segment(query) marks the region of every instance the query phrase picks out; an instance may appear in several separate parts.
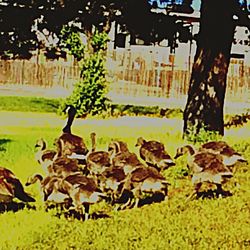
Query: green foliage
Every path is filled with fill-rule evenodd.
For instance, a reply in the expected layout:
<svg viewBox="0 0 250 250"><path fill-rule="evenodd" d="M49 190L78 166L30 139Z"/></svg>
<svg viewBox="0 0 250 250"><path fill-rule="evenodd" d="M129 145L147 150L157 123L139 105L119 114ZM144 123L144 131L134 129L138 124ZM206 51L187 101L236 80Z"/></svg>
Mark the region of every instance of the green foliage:
<svg viewBox="0 0 250 250"><path fill-rule="evenodd" d="M191 129L191 132L189 129L189 133L185 137L187 141L200 144L212 140L216 140L216 141L220 139L221 137L222 136L218 133L220 132L207 130L203 127L199 130L199 133L194 133Z"/></svg>
<svg viewBox="0 0 250 250"><path fill-rule="evenodd" d="M107 90L107 85L105 63L105 53L106 45L108 38L106 34L102 34L96 31L91 42L91 44L96 51L94 53L90 53L93 51L88 51L88 55L86 55L80 63L81 65L81 73L80 71L81 80L74 85L74 89L72 94L63 102L61 106L61 110L64 110L65 106L72 105L76 108L77 112L77 116L85 116L89 114L96 115L101 113L107 111L109 105L109 101L106 96Z"/></svg>
<svg viewBox="0 0 250 250"><path fill-rule="evenodd" d="M60 36L60 47L65 48L68 50L71 55L73 55L79 62L84 56L84 51L85 47L82 42L79 32L73 27L68 25L64 25L61 31Z"/></svg>
<svg viewBox="0 0 250 250"><path fill-rule="evenodd" d="M98 32L96 29L95 33L92 38L91 43L92 48L93 46L94 52L105 52L107 48L107 42L110 40L107 34L108 33L102 32Z"/></svg>
<svg viewBox="0 0 250 250"><path fill-rule="evenodd" d="M81 73L81 80L74 85L74 89L72 94L68 97L62 105L62 110L67 105L73 105L77 110L77 115L80 116L89 114L96 115L101 113L107 110L108 106L108 98L106 97L107 87L107 83L105 77L106 72L104 66L104 62L102 56L98 53L92 55L85 60L82 66Z"/></svg>
<svg viewBox="0 0 250 250"><path fill-rule="evenodd" d="M126 105L118 104L112 104L111 107L111 115L114 116L133 115L153 115L157 116L159 114L160 110L158 106L149 107L145 106Z"/></svg>
<svg viewBox="0 0 250 250"><path fill-rule="evenodd" d="M19 111L26 112L24 111L39 112L55 112L62 116L65 105L65 100L61 99L53 98L33 97L25 96L2 96L0 104L0 110L9 111ZM142 116L163 117L160 113L161 109L157 106L148 107L146 106L124 105L122 104L111 104L110 107L111 111L106 113L105 112L105 117L117 117L126 115L129 116ZM180 118L182 111L178 109L167 109L167 111L164 115L164 117L171 118Z"/></svg>

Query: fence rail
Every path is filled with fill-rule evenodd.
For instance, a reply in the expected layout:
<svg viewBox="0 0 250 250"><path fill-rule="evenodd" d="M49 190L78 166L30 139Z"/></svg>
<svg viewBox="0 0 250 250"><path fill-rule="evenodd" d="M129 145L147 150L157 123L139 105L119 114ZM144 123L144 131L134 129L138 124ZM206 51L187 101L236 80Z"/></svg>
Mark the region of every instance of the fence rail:
<svg viewBox="0 0 250 250"><path fill-rule="evenodd" d="M192 64L191 59L180 62L179 58L156 51L113 50L115 51L109 51L107 60L108 74L108 78L110 82L109 96L118 102L125 97L132 99L142 100L146 104L149 97L153 98L176 99L185 99L187 94ZM44 87L48 89L54 87L59 87L71 91L74 83L79 79L79 67L71 61L50 61L34 60L36 61L18 60L10 61L0 60L0 85L12 84L20 86ZM250 91L250 65L244 65L244 62L238 59L231 59L228 73L227 84L226 99L233 102L236 101L249 103Z"/></svg>

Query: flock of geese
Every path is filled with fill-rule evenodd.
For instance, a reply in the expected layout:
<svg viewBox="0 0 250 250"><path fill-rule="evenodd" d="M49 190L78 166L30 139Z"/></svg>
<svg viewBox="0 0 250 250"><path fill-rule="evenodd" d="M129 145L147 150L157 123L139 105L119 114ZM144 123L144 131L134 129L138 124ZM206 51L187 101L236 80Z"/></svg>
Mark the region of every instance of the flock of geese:
<svg viewBox="0 0 250 250"><path fill-rule="evenodd" d="M145 194L152 195L160 195L164 201L168 195L168 183L163 174L164 170L176 164L167 152L163 143L153 140L147 141L140 136L134 146L139 147L140 160L137 154L131 152L128 147L126 142L118 140L113 140L108 144L107 151L100 151L96 150L96 134L91 132L91 139L92 147L89 151L82 137L72 134L71 127L76 111L71 105L68 109L68 119L66 124L60 137L56 138L54 144L56 149L47 149L46 141L42 139L37 140L35 158L44 170L45 176L38 174L29 177L25 185L27 186L40 181L44 202L53 202L56 204L62 204L70 210L76 211L83 215L86 221L89 217L89 211L90 205L104 199L120 209L138 207L139 201L143 198ZM191 173L194 190L187 199L190 199L197 195L203 183L208 182L216 185L218 193L223 194L222 184L233 176L233 166L238 162L247 162L241 154L237 152L224 141L211 141L204 144L198 149L191 145L186 145L177 149L174 159L187 154L187 165ZM25 192L23 186L16 176L8 169L0 167L0 203L6 203L11 201L15 198L25 202L33 202L35 199Z"/></svg>

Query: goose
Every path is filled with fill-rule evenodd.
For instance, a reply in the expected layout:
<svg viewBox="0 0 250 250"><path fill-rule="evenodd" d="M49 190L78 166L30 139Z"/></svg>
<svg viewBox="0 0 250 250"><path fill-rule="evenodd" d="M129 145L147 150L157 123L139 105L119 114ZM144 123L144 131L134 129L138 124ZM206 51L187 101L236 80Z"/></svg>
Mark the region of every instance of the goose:
<svg viewBox="0 0 250 250"><path fill-rule="evenodd" d="M90 172L91 174L96 175L96 176L101 174L105 169L110 167L111 164L110 155L108 152L104 151L96 151L96 135L94 132L92 133L91 134L92 148L92 152L90 152L87 156L87 160L86 158L87 164L87 168Z"/></svg>
<svg viewBox="0 0 250 250"><path fill-rule="evenodd" d="M129 173L126 178L123 189L123 191L126 190L132 192L134 199L135 197L135 202L134 207L138 207L140 199L142 198L143 193L148 193L152 195L158 193L163 194L164 198L167 199L168 191L168 186L169 184L165 178L158 170L153 167L146 167L140 166L142 167L138 167Z"/></svg>
<svg viewBox="0 0 250 250"><path fill-rule="evenodd" d="M211 141L201 145L201 146L199 150L206 150L213 153L219 154L221 155L223 159L223 163L231 169L237 162L243 162L247 163L247 161L241 154L236 151L224 141Z"/></svg>
<svg viewBox="0 0 250 250"><path fill-rule="evenodd" d="M40 182L42 193L43 191L43 201L46 202L48 201L58 203L64 203L66 199L68 199L67 191L66 193L61 187L62 185L62 178L56 175L49 175L44 178L41 174L35 174L32 176L28 177L28 178L25 184L27 186L29 186L36 183L36 182Z"/></svg>
<svg viewBox="0 0 250 250"><path fill-rule="evenodd" d="M56 175L60 177L65 177L72 174L77 173L81 173L82 171L82 169L78 163L78 160L69 158L64 156L62 156L57 158L56 158L48 168L48 171L49 175Z"/></svg>
<svg viewBox="0 0 250 250"><path fill-rule="evenodd" d="M186 199L188 200L192 198L196 195L196 197L202 185L202 183L207 182L212 183L216 185L218 194L222 194L226 192L222 188L222 184L226 182L229 178L233 177L233 173L229 169L223 162L223 158L219 155L211 152L205 151L196 151L194 147L190 145L186 145L177 149L175 159L183 155L188 154L187 165L192 175L192 182L195 187L193 193Z"/></svg>
<svg viewBox="0 0 250 250"><path fill-rule="evenodd" d="M140 146L139 153L140 153L140 157L150 166L155 167L159 170L164 170L170 167L175 165L170 155L167 153L163 144L157 141L147 141L141 137L139 137L135 146Z"/></svg>
<svg viewBox="0 0 250 250"><path fill-rule="evenodd" d="M46 149L46 142L45 140L41 138L41 139L37 140L35 147L39 149L37 151L35 155L35 156L38 162L41 164L46 175L56 175L63 176L71 174L73 172L82 171L79 167L78 162L76 159L72 159L68 158L65 156L60 156L60 158L55 150L50 150Z"/></svg>
<svg viewBox="0 0 250 250"><path fill-rule="evenodd" d="M110 197L111 201L111 205L115 205L114 204L119 202L121 197L121 193L126 176L123 168L119 167L111 166L110 167L105 169L98 177L98 183L100 188L106 195Z"/></svg>
<svg viewBox="0 0 250 250"><path fill-rule="evenodd" d="M20 200L24 202L33 202L36 200L35 199L25 192L22 184L19 180L14 174L13 172L6 168L2 167L0 167L0 202L7 203L11 202L14 198L18 198Z"/></svg>
<svg viewBox="0 0 250 250"><path fill-rule="evenodd" d="M89 150L88 150L84 141L83 138L78 136L71 133L71 126L73 122L76 113L76 109L72 106L71 105L67 107L68 117L68 118L67 122L65 126L62 130L63 132L61 136L55 140L54 144L56 145L58 153L58 156L66 156L77 159L85 161L86 159L86 154L87 154Z"/></svg>
<svg viewBox="0 0 250 250"><path fill-rule="evenodd" d="M44 197L44 201L50 201L58 203L63 203L71 201L72 209L73 209L85 215L85 220L88 220L89 216L89 209L90 205L95 203L106 196L98 188L96 183L94 179L85 176L80 173L75 173L64 178L61 178L57 176L48 176L44 178L39 174L35 174L34 176L30 177L26 183L27 186L33 184L37 181L40 181L41 187L43 191ZM84 212L82 211L84 206Z"/></svg>
<svg viewBox="0 0 250 250"><path fill-rule="evenodd" d="M71 184L73 186L72 187L69 191L69 195L72 199L72 203L75 209L85 216L85 220L89 220L89 215L90 205L94 204L98 202L102 199L106 199L106 195L98 188L96 181L94 178L89 177L79 174L75 174L73 175L67 176L65 179L66 182ZM83 209L84 207L84 211L83 213Z"/></svg>
<svg viewBox="0 0 250 250"><path fill-rule="evenodd" d="M127 144L121 141L112 141L108 146L108 151L110 155L111 163L112 161L112 166L117 167L122 167L126 175L130 172L137 167L142 166L144 165L140 162L140 161L135 153L130 152L127 146Z"/></svg>
<svg viewBox="0 0 250 250"><path fill-rule="evenodd" d="M113 140L109 143L108 147L108 151L110 154L111 155L115 155L119 153L124 153L129 152L129 150L127 145L128 144L124 142L119 140Z"/></svg>
<svg viewBox="0 0 250 250"><path fill-rule="evenodd" d="M55 150L51 150L47 149L47 145L46 141L42 138L41 138L36 141L35 147L37 150L35 154L35 158L40 165L41 165L45 172L47 172L48 167L52 164L53 160L57 157L57 153Z"/></svg>

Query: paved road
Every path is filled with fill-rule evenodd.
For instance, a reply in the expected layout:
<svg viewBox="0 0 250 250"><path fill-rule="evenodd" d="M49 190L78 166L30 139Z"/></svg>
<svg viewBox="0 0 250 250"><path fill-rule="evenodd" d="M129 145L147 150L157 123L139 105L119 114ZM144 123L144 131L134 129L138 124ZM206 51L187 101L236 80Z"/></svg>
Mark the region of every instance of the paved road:
<svg viewBox="0 0 250 250"><path fill-rule="evenodd" d="M119 127L120 126L124 126L133 128L134 127L150 126L155 127L161 127L167 125L172 126L177 130L181 131L182 127L182 123L180 119L155 118L151 117L134 117L125 116L117 118L101 119L96 118L80 119L75 119L73 126L79 127L84 125L91 126L91 125L103 127L115 126ZM55 114L47 113L20 112L4 111L0 111L0 126L13 126L34 127L38 126L39 127L43 126L58 127L62 127L65 123L65 119Z"/></svg>

